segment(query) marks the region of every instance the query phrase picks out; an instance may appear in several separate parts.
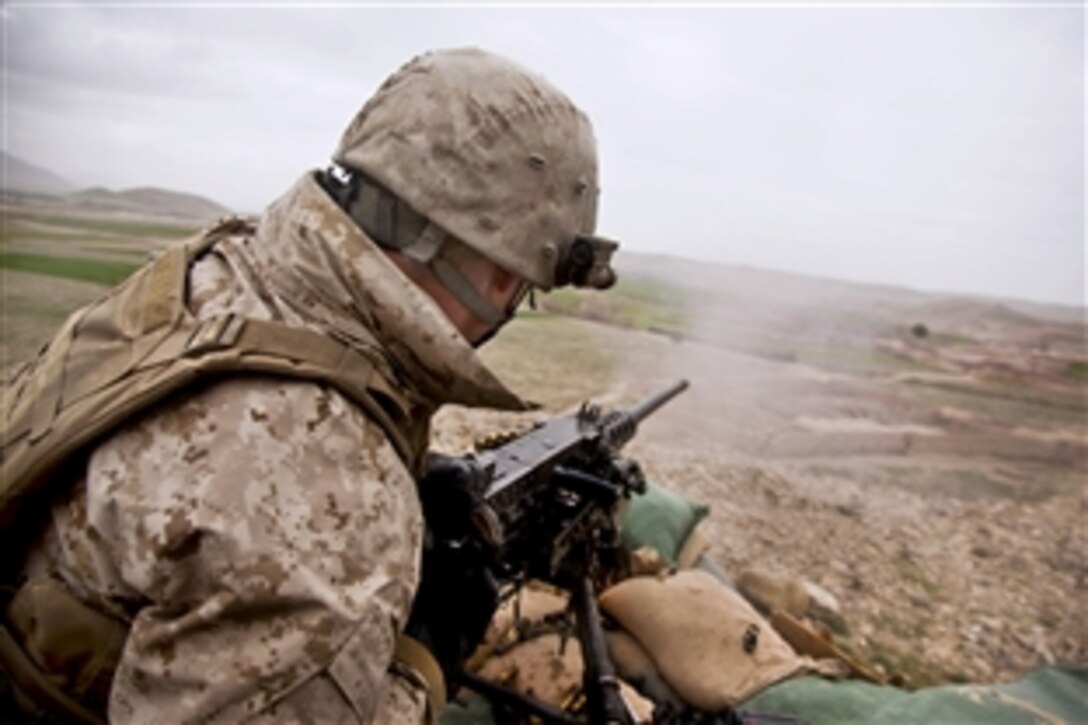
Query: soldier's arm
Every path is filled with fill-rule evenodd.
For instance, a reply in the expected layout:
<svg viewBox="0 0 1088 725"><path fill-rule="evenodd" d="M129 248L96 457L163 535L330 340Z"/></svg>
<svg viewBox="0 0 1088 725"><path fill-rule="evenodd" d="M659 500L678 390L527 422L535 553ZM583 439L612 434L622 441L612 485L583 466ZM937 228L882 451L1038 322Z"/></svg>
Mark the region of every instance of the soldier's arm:
<svg viewBox="0 0 1088 725"><path fill-rule="evenodd" d="M413 481L379 428L337 394L309 383L257 379L225 381L148 416L99 447L90 461L86 508L88 536L106 547L120 580L145 600L135 615L112 691L110 715L115 722L226 720L301 717L331 722L420 721L426 699L415 684L388 672L394 641L408 613L416 584L422 522Z"/></svg>

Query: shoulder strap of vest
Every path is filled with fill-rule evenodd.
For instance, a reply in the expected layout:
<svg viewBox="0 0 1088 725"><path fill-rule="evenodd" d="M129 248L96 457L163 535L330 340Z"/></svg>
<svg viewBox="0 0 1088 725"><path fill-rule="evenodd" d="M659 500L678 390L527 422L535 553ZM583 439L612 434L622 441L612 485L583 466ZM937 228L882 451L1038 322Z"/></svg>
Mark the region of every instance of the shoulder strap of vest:
<svg viewBox="0 0 1088 725"><path fill-rule="evenodd" d="M9 680L0 684L10 692L0 694L0 705L16 710L3 713L13 718L21 714L29 722L48 722L71 723L75 725L106 725L105 718L87 708L61 690L29 657L11 635L6 626L0 624L0 679Z"/></svg>
<svg viewBox="0 0 1088 725"><path fill-rule="evenodd" d="M375 364L378 354L375 350L365 354L357 348L346 345L324 334L275 322L244 318L230 314L204 320L192 328L180 329L166 336L132 373L138 375L145 372L154 374L166 363L204 375L235 372L254 372L316 381L330 384L367 411L390 437L402 458L409 461L412 456L410 443L402 428L408 424L408 404L379 372Z"/></svg>

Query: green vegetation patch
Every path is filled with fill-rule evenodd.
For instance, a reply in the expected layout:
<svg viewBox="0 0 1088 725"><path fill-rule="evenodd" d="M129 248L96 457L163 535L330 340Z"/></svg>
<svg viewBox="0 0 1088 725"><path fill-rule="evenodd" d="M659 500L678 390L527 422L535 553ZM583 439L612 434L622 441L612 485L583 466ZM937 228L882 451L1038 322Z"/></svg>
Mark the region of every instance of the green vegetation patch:
<svg viewBox="0 0 1088 725"><path fill-rule="evenodd" d="M0 268L29 272L51 276L90 282L107 286L114 285L127 277L141 265L127 262L98 260L40 255L27 253L3 252L0 255Z"/></svg>
<svg viewBox="0 0 1088 725"><path fill-rule="evenodd" d="M84 252L112 255L118 255L124 257L130 257L138 260L141 262L148 260L149 250L135 247L116 245L87 245L80 245L80 249Z"/></svg>
<svg viewBox="0 0 1088 725"><path fill-rule="evenodd" d="M1068 364L1065 372L1067 376L1082 379L1088 379L1088 362L1084 361L1075 361Z"/></svg>
<svg viewBox="0 0 1088 725"><path fill-rule="evenodd" d="M1033 408L1040 410L1072 411L1082 416L1086 406L1083 396L1010 382L985 381L966 378L950 379L929 379L907 380L906 384L919 391L927 389L937 393L950 403L973 411L986 413L995 418L1002 419L1002 413L1008 413L1007 408L1012 405L1022 409ZM1030 419L1021 417L1018 422L1025 423ZM1006 419L1017 419L1010 415Z"/></svg>
<svg viewBox="0 0 1088 725"><path fill-rule="evenodd" d="M775 350L779 355L764 354L764 356L788 362L799 362L823 369L833 371L858 374L875 374L918 369L917 365L869 346L841 344L824 344L795 341L788 346Z"/></svg>
<svg viewBox="0 0 1088 725"><path fill-rule="evenodd" d="M542 297L540 303L541 309L557 314L578 317L621 327L662 332L683 333L687 327L687 316L688 292L681 287L648 277L627 275L620 278L616 286L605 293L591 290L561 289Z"/></svg>
<svg viewBox="0 0 1088 725"><path fill-rule="evenodd" d="M942 332L937 332L930 335L930 340L935 344L942 346L974 346L979 344L977 340L961 334Z"/></svg>

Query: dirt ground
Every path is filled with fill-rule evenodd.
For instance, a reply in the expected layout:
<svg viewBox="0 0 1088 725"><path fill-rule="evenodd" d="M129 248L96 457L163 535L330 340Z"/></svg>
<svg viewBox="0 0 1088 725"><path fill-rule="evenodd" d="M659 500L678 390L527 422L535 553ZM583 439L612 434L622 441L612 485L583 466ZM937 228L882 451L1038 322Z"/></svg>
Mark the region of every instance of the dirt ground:
<svg viewBox="0 0 1088 725"><path fill-rule="evenodd" d="M30 356L49 338L51 331L60 326L72 311L100 297L105 289L95 284L0 268L0 369L7 373Z"/></svg>
<svg viewBox="0 0 1088 725"><path fill-rule="evenodd" d="M1010 680L1037 665L1088 661L1088 642L1083 615L1088 574L1085 385L1039 386L1035 398L1021 385L998 396L993 383L964 374L939 376L941 386L925 385L897 371L881 376L855 376L744 354L697 342L675 342L660 336L570 319L535 317L518 321L483 353L512 385L559 412L585 397L624 406L678 378L689 379L693 387L646 423L630 449L652 479L710 505L713 513L701 527L711 540L713 556L734 574L751 567L806 578L830 590L841 602L846 625L837 635L850 651L917 686L942 682ZM449 451L466 451L474 437L497 429L526 427L537 416L488 413L454 408L439 413L435 441Z"/></svg>

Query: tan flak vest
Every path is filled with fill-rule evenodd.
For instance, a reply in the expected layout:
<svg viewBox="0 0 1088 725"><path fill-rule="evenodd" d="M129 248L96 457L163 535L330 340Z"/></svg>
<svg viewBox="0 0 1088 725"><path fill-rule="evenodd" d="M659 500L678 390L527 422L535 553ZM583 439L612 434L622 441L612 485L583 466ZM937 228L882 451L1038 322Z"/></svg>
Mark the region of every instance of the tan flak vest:
<svg viewBox="0 0 1088 725"><path fill-rule="evenodd" d="M4 418L0 433L0 529L9 527L25 498L39 491L50 471L78 451L161 399L201 378L215 375L257 373L327 383L364 409L381 426L410 470L415 466L420 444L409 423L408 403L376 369L376 360L324 334L275 322L248 319L229 314L205 320L196 320L185 306L187 272L193 260L219 239L248 227L245 221L233 218L195 239L172 247L137 272L101 300L73 313L47 347L20 371L4 393Z"/></svg>
<svg viewBox="0 0 1088 725"><path fill-rule="evenodd" d="M360 407L381 427L410 471L417 474L428 431L411 420L406 399L379 372L381 361L318 332L229 314L197 321L186 307L187 274L193 261L217 241L232 234L252 229L243 219L229 219L208 232L172 247L98 301L72 314L47 347L19 371L3 393L3 420L0 426L0 524L9 558L28 544L16 534L16 523L72 476L54 475L60 466L155 403L193 383L214 376L261 374L329 384ZM26 670L25 654L5 627L0 627L0 667L22 687L54 701L58 695L38 673ZM63 701L44 704L65 721L96 717L61 693Z"/></svg>

